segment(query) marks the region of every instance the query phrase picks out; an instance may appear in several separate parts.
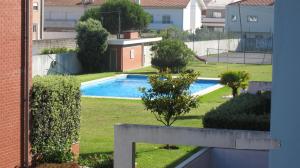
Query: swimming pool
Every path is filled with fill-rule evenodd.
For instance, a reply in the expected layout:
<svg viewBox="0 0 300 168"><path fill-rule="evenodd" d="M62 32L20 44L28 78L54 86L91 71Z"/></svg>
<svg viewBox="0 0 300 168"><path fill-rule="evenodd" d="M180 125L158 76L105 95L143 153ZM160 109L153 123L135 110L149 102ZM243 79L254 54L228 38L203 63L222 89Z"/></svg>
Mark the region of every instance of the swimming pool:
<svg viewBox="0 0 300 168"><path fill-rule="evenodd" d="M87 97L120 98L137 99L141 98L142 94L138 89L142 87L149 88L151 87L148 81L148 77L141 75L119 75L119 76L102 79L83 83L81 86L81 90L82 96ZM223 85L220 85L218 80L199 79L191 85L190 90L193 95L202 95L212 91L220 88Z"/></svg>

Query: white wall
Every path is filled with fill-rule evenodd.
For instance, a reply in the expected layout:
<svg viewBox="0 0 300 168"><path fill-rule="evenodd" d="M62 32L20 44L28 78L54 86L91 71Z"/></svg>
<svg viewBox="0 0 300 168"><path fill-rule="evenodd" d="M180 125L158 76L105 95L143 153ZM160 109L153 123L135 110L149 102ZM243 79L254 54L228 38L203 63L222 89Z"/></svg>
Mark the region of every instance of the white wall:
<svg viewBox="0 0 300 168"><path fill-rule="evenodd" d="M228 51L235 51L239 50L240 44L240 40L238 39L224 39L224 40L217 41L219 40L200 41L196 41L193 45L193 42L186 42L185 44L191 49L199 56L206 56L207 54L207 49L211 49L209 51L209 54L217 54L218 52L218 48L220 49L220 53Z"/></svg>
<svg viewBox="0 0 300 168"><path fill-rule="evenodd" d="M52 74L76 74L81 72L81 65L76 55L77 54L50 54L48 55L33 55L32 58L32 75L33 77L38 75L42 76Z"/></svg>
<svg viewBox="0 0 300 168"><path fill-rule="evenodd" d="M187 6L187 7L183 9L183 30L195 30L197 28L201 28L202 24L201 19L202 21L202 17L201 8L197 0L191 0Z"/></svg>
<svg viewBox="0 0 300 168"><path fill-rule="evenodd" d="M150 29L154 29L158 30L167 28L173 25L177 27L182 30L183 28L183 9L179 9L163 8L144 8L146 12L148 12L151 16L152 14L153 20L154 22L149 24L148 28ZM171 22L174 22L171 24L164 24L162 23L162 19L163 15L170 15L171 17Z"/></svg>
<svg viewBox="0 0 300 168"><path fill-rule="evenodd" d="M274 6L241 6L241 12L242 26L243 32L273 32L273 28L274 28L273 24L274 14ZM226 16L225 31L234 32L240 32L240 24L239 13L239 9L238 5L228 5L226 8ZM257 16L258 18L258 22L248 22L248 16ZM232 15L236 15L237 19L234 23L231 19Z"/></svg>
<svg viewBox="0 0 300 168"><path fill-rule="evenodd" d="M62 28L74 28L75 24L84 13L84 12L86 9L82 6L45 6L45 28L51 28L55 27Z"/></svg>
<svg viewBox="0 0 300 168"><path fill-rule="evenodd" d="M296 0L276 0L275 9L275 21L273 61L273 81L271 123L271 136L281 141L281 148L277 150L271 151L270 160L270 168L300 168L300 159L299 155L300 147L300 135L299 131L300 125L300 110L299 101L300 92L299 88L300 84L300 78L299 76L300 68L299 64L300 60L299 54L300 24L299 20L300 16L300 1Z"/></svg>

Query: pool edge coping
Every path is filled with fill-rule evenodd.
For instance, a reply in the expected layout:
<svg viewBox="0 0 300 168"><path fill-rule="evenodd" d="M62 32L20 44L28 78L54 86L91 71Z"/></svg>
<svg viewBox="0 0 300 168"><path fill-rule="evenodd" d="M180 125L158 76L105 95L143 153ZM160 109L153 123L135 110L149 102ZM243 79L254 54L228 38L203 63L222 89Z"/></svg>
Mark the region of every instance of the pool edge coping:
<svg viewBox="0 0 300 168"><path fill-rule="evenodd" d="M143 76L147 76L149 75L137 74L118 74L120 75L116 75L108 77L98 79L85 82L82 82L81 85L82 86L95 83L97 82L101 82L117 78L118 77L124 77L130 75ZM212 86L200 91L193 94L191 95L194 96L202 96L217 90L224 87L224 85L219 84L215 84L217 85ZM91 98L108 99L115 99L132 100L141 100L141 98L122 97L118 97L104 96L87 96L81 95L81 97L86 98ZM218 81L221 79L219 78L202 77L198 77L197 80L213 80Z"/></svg>

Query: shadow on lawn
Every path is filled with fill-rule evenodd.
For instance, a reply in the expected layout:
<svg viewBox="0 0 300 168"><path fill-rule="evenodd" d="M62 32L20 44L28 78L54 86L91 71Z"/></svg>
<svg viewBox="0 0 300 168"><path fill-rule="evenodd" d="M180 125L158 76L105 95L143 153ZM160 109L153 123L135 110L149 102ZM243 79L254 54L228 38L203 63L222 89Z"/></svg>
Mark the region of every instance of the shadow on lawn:
<svg viewBox="0 0 300 168"><path fill-rule="evenodd" d="M81 154L78 156L82 159L86 159L97 156L104 155L109 156L113 156L113 152L95 152L93 153L87 153Z"/></svg>
<svg viewBox="0 0 300 168"><path fill-rule="evenodd" d="M202 115L188 115L186 116L180 116L179 115L178 120L186 120L195 119L199 119L199 120L203 119L204 116Z"/></svg>
<svg viewBox="0 0 300 168"><path fill-rule="evenodd" d="M157 72L124 72L124 74L136 74L149 75L157 74Z"/></svg>
<svg viewBox="0 0 300 168"><path fill-rule="evenodd" d="M198 147L194 149L185 155L169 164L164 168L173 168L177 166L178 165L191 156L197 152L202 148Z"/></svg>

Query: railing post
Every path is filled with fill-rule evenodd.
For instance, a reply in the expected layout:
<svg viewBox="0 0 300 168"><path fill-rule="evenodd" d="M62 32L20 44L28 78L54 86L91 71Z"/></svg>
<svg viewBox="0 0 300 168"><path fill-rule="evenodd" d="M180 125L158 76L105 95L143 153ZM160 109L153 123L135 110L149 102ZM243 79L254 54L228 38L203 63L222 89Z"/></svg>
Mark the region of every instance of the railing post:
<svg viewBox="0 0 300 168"><path fill-rule="evenodd" d="M131 142L125 134L127 133L126 129L123 129L123 132L121 127L117 125L115 125L114 134L115 132L114 139L114 168L135 168L135 142Z"/></svg>

